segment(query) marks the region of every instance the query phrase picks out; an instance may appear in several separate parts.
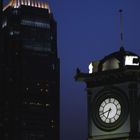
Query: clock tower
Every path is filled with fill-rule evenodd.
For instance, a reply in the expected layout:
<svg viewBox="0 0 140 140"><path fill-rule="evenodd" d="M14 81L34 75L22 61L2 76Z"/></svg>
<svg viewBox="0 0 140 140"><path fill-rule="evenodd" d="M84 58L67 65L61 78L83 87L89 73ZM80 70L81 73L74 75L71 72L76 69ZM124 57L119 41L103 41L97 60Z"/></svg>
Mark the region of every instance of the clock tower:
<svg viewBox="0 0 140 140"><path fill-rule="evenodd" d="M88 99L88 140L136 140L140 139L140 113L139 109L140 105L140 57L134 53L124 50L124 48L120 48L120 50L104 57L102 60L98 61L91 62L89 66L89 73L84 73L77 69L77 73L75 77L76 81L81 81L86 83L86 88Z"/></svg>

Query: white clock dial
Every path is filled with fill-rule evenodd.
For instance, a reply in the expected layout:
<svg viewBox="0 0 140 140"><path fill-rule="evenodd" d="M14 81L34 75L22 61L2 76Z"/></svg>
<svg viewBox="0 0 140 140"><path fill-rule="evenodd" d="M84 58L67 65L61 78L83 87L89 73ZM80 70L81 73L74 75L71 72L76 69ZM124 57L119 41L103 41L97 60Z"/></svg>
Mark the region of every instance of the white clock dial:
<svg viewBox="0 0 140 140"><path fill-rule="evenodd" d="M114 98L108 98L104 100L101 104L99 108L99 115L101 120L106 123L115 123L113 122L117 121L121 114L121 106L118 100Z"/></svg>

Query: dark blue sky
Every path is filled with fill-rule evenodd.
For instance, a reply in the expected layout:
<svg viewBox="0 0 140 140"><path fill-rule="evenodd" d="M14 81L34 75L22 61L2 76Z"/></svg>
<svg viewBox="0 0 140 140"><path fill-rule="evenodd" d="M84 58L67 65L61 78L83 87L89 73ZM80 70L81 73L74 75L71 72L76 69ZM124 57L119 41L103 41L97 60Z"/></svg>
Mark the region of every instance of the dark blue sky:
<svg viewBox="0 0 140 140"><path fill-rule="evenodd" d="M60 58L61 66L61 140L87 140L87 121L86 104L86 100L85 83L75 82L74 77L76 72L76 68L79 67L81 71L88 72L88 64L92 61L102 59L104 56L120 49L120 25L118 9L123 9L123 22L124 42L124 46L126 50L132 51L140 55L140 0L56 0L49 0L50 5L53 12L56 20L58 24L58 53Z"/></svg>
<svg viewBox="0 0 140 140"><path fill-rule="evenodd" d="M140 55L140 0L78 0L50 0L51 7L53 11L55 18L58 23L58 49L59 55L61 62L61 123L62 125L61 130L62 140L87 140L87 121L86 104L86 100L85 83L75 82L73 76L74 78L76 68L79 67L81 71L88 72L88 64L93 60L97 60L101 59L106 55L115 51L119 50L120 46L120 19L118 11L119 9L123 9L123 22L124 42L124 46L126 50L132 51Z"/></svg>

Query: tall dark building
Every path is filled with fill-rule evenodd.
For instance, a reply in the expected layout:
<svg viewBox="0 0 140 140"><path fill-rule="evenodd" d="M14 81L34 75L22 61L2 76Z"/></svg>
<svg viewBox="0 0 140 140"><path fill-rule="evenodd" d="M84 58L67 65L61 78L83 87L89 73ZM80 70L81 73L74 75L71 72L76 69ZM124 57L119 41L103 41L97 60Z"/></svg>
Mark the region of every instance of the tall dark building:
<svg viewBox="0 0 140 140"><path fill-rule="evenodd" d="M57 44L56 23L50 10L48 3L44 1L36 0L11 0L3 9L3 16L1 33L2 39L0 49L0 105L0 139L5 140L59 140L59 79L60 75L59 70L59 59L57 55Z"/></svg>

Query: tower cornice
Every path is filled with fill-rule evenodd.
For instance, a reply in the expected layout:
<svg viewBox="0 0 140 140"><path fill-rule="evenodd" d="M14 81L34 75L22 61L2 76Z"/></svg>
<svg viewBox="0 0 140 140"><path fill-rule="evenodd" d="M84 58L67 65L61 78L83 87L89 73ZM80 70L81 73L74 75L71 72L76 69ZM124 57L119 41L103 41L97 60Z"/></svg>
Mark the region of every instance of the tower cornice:
<svg viewBox="0 0 140 140"><path fill-rule="evenodd" d="M4 6L3 10L7 9L9 7L18 8L22 5L33 7L41 8L44 9L48 9L49 13L51 12L50 9L48 2L41 0L10 0L8 4L5 6Z"/></svg>

